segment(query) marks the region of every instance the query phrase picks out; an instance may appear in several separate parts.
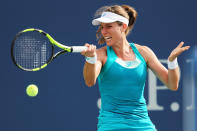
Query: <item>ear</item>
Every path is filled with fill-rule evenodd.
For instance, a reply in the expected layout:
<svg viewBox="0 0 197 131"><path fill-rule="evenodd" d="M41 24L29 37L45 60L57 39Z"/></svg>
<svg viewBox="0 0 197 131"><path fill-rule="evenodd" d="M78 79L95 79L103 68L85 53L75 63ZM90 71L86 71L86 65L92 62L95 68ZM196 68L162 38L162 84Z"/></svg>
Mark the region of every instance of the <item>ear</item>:
<svg viewBox="0 0 197 131"><path fill-rule="evenodd" d="M128 26L127 25L123 23L122 26L122 32L125 32Z"/></svg>
<svg viewBox="0 0 197 131"><path fill-rule="evenodd" d="M125 31L126 31L126 30L128 26L127 25L123 23L123 27Z"/></svg>

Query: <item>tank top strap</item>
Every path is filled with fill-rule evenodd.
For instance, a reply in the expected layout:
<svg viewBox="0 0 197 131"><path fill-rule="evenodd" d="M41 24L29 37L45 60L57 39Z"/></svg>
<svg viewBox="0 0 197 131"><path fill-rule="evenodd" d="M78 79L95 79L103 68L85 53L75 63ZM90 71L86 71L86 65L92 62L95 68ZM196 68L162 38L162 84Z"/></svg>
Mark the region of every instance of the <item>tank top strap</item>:
<svg viewBox="0 0 197 131"><path fill-rule="evenodd" d="M102 79L102 78L105 73L106 71L107 73L107 71L111 66L117 58L116 54L114 53L116 52L114 52L112 47L106 46L107 48L107 60L102 69L99 75L98 79Z"/></svg>
<svg viewBox="0 0 197 131"><path fill-rule="evenodd" d="M107 46L107 58L110 58L110 61L113 62L115 61L117 57L112 47Z"/></svg>
<svg viewBox="0 0 197 131"><path fill-rule="evenodd" d="M129 43L137 58L139 58L143 63L147 63L146 62L138 50L134 44L135 43Z"/></svg>

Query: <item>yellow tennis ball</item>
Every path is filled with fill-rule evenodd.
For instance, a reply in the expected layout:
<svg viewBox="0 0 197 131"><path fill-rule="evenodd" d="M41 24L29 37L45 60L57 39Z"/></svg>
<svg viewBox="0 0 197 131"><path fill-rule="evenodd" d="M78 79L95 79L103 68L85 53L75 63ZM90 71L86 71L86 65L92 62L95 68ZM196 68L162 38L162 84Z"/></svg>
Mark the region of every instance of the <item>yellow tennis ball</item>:
<svg viewBox="0 0 197 131"><path fill-rule="evenodd" d="M38 88L35 84L31 84L27 86L26 91L27 95L31 97L33 97L37 96L38 92Z"/></svg>

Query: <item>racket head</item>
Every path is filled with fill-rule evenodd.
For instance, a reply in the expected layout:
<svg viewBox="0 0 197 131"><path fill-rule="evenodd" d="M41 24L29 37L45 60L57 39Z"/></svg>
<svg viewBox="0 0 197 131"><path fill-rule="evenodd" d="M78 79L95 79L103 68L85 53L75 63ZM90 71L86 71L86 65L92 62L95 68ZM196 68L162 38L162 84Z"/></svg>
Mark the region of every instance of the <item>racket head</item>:
<svg viewBox="0 0 197 131"><path fill-rule="evenodd" d="M51 41L52 38L49 39L44 31L38 29L30 28L31 29L26 29L18 33L17 34L13 40L11 46L11 57L14 64L19 68L26 71L37 71L46 67L52 60L53 59L54 47Z"/></svg>

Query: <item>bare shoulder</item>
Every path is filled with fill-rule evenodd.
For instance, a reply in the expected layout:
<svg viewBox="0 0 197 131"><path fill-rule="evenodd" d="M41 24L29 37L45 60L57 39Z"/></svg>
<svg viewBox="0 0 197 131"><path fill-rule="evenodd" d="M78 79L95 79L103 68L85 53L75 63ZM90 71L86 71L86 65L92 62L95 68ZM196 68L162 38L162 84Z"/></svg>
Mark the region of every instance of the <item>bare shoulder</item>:
<svg viewBox="0 0 197 131"><path fill-rule="evenodd" d="M102 56L108 55L107 54L107 50L106 46L99 48L96 50L97 54L97 55Z"/></svg>
<svg viewBox="0 0 197 131"><path fill-rule="evenodd" d="M147 46L136 44L135 45L139 52L145 60L147 62L149 58L151 55L152 53L153 55L153 51Z"/></svg>
<svg viewBox="0 0 197 131"><path fill-rule="evenodd" d="M159 60L158 59L154 52L153 53L152 49L147 46L143 46L138 44L135 44L136 47L140 53L147 63L148 64L156 63L154 62Z"/></svg>
<svg viewBox="0 0 197 131"><path fill-rule="evenodd" d="M99 53L103 53L102 52L104 53L107 49L106 46L104 46L100 48L97 48L97 52Z"/></svg>
<svg viewBox="0 0 197 131"><path fill-rule="evenodd" d="M153 51L147 46L136 44L135 44L136 47L140 53L143 52L143 53L147 53L151 51Z"/></svg>
<svg viewBox="0 0 197 131"><path fill-rule="evenodd" d="M97 49L96 53L97 53L98 60L99 60L104 64L106 62L107 56L107 49L105 45L104 47L102 47L98 49Z"/></svg>

